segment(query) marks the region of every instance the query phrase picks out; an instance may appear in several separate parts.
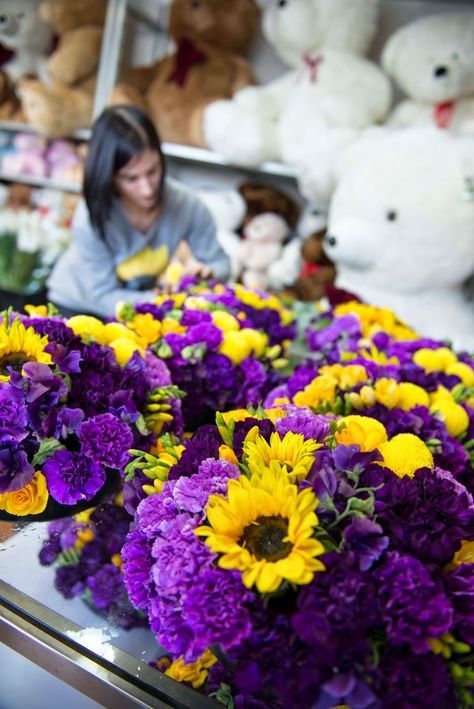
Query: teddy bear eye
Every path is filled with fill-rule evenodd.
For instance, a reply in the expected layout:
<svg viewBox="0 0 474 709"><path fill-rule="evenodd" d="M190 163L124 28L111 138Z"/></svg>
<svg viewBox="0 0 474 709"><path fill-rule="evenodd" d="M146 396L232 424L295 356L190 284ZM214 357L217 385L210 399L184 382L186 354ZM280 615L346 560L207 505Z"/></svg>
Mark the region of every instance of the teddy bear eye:
<svg viewBox="0 0 474 709"><path fill-rule="evenodd" d="M191 0L191 6L194 10L195 9L199 7L201 3L200 0Z"/></svg>
<svg viewBox="0 0 474 709"><path fill-rule="evenodd" d="M312 209L311 212L312 215L315 216L319 216L321 213L319 209Z"/></svg>
<svg viewBox="0 0 474 709"><path fill-rule="evenodd" d="M286 7L287 3L287 0L278 0L277 4L278 6L278 7L282 8Z"/></svg>
<svg viewBox="0 0 474 709"><path fill-rule="evenodd" d="M386 217L388 221L396 221L398 215L396 211L397 210L390 210L386 212Z"/></svg>

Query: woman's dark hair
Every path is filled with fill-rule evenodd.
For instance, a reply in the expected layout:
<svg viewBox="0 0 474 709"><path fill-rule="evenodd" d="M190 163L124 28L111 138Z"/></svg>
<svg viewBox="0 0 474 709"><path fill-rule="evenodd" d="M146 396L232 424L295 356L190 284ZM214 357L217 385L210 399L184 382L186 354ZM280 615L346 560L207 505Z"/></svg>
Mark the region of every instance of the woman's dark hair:
<svg viewBox="0 0 474 709"><path fill-rule="evenodd" d="M116 105L104 109L94 123L85 164L83 191L92 226L104 237L105 224L109 216L114 195L114 175L133 158L148 148L159 153L162 169L162 175L157 198L160 198L165 174L165 165L159 136L149 116L137 107L128 105Z"/></svg>

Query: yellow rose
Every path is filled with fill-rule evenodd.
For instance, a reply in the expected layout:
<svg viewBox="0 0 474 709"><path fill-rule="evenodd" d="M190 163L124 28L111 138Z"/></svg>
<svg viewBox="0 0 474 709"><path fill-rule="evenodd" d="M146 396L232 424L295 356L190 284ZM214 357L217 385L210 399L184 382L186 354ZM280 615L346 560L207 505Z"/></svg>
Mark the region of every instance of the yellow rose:
<svg viewBox="0 0 474 709"><path fill-rule="evenodd" d="M337 443L342 444L347 446L356 444L360 446L360 450L366 452L379 448L381 444L387 441L387 434L385 428L382 423L373 418L356 415L341 418L340 423L345 423L346 427L337 432L335 436Z"/></svg>
<svg viewBox="0 0 474 709"><path fill-rule="evenodd" d="M18 516L23 516L33 514L39 514L45 510L49 497L45 476L40 472L36 472L30 482L17 491L9 492L0 495L0 508L10 514Z"/></svg>

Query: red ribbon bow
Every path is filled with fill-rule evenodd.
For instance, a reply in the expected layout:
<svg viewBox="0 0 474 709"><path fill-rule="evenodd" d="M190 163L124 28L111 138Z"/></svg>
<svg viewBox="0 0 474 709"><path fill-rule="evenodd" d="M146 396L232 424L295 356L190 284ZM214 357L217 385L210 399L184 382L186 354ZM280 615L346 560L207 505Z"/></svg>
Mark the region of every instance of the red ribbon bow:
<svg viewBox="0 0 474 709"><path fill-rule="evenodd" d="M168 84L173 82L181 87L185 84L189 71L196 65L203 63L207 60L206 54L199 50L189 39L183 38L178 42L174 68L167 80Z"/></svg>
<svg viewBox="0 0 474 709"><path fill-rule="evenodd" d="M317 79L318 69L320 65L324 60L324 56L318 55L315 59L308 55L306 53L303 58L306 65L308 66L310 74L310 83L316 83Z"/></svg>
<svg viewBox="0 0 474 709"><path fill-rule="evenodd" d="M454 113L454 101L448 101L448 102L437 104L434 109L434 119L436 124L439 128L444 129L448 128L452 120Z"/></svg>

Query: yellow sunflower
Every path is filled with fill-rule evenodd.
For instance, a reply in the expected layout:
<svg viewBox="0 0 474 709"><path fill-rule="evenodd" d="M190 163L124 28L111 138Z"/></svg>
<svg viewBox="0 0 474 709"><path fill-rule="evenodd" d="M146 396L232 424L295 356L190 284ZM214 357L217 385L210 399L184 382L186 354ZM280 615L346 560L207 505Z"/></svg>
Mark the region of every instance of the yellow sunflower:
<svg viewBox="0 0 474 709"><path fill-rule="evenodd" d="M26 327L17 319L10 325L5 317L0 328L0 379L8 379L8 374L7 367L11 367L15 370L21 372L23 365L30 361L46 364L51 364L52 360L50 355L43 350L49 342L47 336L41 336L36 333L32 327Z"/></svg>
<svg viewBox="0 0 474 709"><path fill-rule="evenodd" d="M303 435L287 432L282 439L277 432L271 434L269 444L262 435L246 437L243 447L243 453L252 475L262 475L265 471L274 470L276 474L282 473L292 483L305 479L314 463L314 452L323 446L312 439L305 440Z"/></svg>
<svg viewBox="0 0 474 709"><path fill-rule="evenodd" d="M315 511L319 501L309 487L299 493L295 485L290 484L287 478L267 469L262 475L254 476L250 479L242 475L238 480L229 480L227 497L211 495L206 509L208 524L195 528L195 534L206 538L206 543L211 550L221 555L217 563L222 568L242 571L242 580L247 589L255 585L260 593L271 593L278 589L283 580L300 585L311 583L315 573L326 568L317 557L324 553L324 546L313 536L314 528L319 524Z"/></svg>

